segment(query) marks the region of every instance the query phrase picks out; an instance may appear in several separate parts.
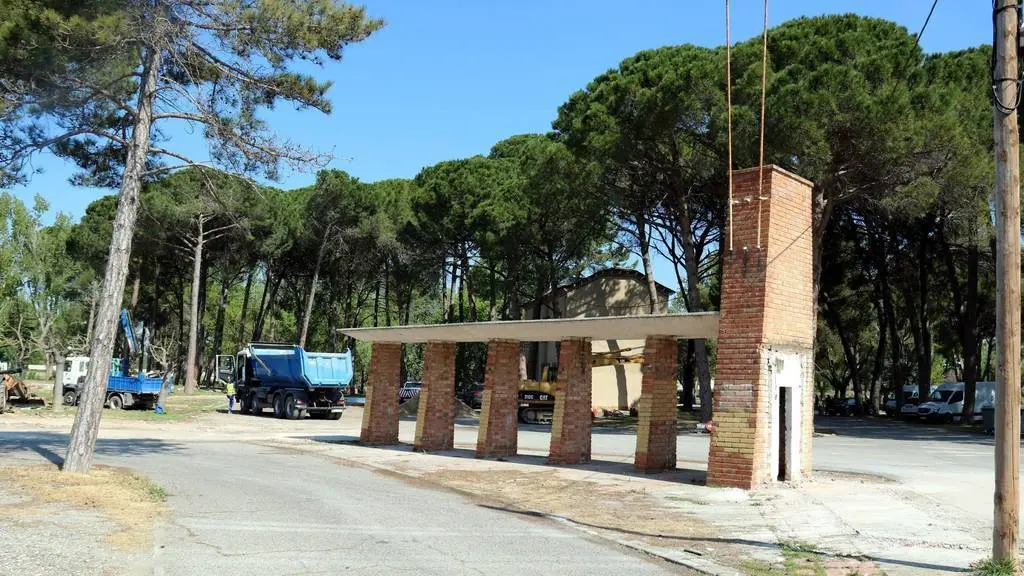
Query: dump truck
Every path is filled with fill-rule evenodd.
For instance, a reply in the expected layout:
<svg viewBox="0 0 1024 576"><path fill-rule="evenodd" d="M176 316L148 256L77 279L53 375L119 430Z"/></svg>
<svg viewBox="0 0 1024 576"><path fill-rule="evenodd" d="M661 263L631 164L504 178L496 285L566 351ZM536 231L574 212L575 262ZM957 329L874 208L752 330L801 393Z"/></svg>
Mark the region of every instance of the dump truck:
<svg viewBox="0 0 1024 576"><path fill-rule="evenodd" d="M351 352L333 353L307 352L297 345L262 343L251 343L234 356L222 355L217 357L217 376L220 381L233 383L241 412L247 414L261 415L266 408L271 408L275 417L295 420L303 418L308 414L311 418L339 420L346 406L343 392L353 379L353 362Z"/></svg>
<svg viewBox="0 0 1024 576"><path fill-rule="evenodd" d="M121 313L121 326L129 357L113 359L106 387L105 406L112 409L133 408L151 410L157 402L163 382L161 378L148 376L142 369L141 361L139 373L132 375L129 369L131 356L140 354L142 346L138 341L129 310L123 309ZM90 359L84 356L66 358L65 364L64 379L62 386L63 403L71 406L79 404Z"/></svg>

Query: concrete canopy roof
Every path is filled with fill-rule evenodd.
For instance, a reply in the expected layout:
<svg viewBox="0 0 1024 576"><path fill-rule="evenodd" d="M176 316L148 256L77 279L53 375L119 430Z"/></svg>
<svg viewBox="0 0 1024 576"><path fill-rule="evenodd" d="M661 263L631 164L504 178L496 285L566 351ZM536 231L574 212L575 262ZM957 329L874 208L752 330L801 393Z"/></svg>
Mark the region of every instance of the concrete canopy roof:
<svg viewBox="0 0 1024 576"><path fill-rule="evenodd" d="M717 339L719 318L719 312L704 313L558 319L398 326L379 328L363 328L341 329L344 334L361 341L401 343L419 343L431 341L462 342L483 342L491 340L544 341L557 341L570 338L588 338L592 340L643 339L648 336L668 336L683 339Z"/></svg>

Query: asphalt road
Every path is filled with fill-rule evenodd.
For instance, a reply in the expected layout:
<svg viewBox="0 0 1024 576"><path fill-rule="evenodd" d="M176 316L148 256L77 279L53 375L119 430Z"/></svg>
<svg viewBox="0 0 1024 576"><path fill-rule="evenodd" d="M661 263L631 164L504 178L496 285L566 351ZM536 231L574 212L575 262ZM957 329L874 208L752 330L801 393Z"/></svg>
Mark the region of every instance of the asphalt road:
<svg viewBox="0 0 1024 576"><path fill-rule="evenodd" d="M463 496L409 483L363 469L347 467L320 456L229 441L149 441L100 440L97 462L126 466L146 474L168 491L173 517L158 530L151 558L127 572L174 576L254 574L268 575L355 574L544 574L559 575L680 574L680 569L547 521L514 515L480 506ZM53 432L0 432L0 461L55 459L67 437Z"/></svg>

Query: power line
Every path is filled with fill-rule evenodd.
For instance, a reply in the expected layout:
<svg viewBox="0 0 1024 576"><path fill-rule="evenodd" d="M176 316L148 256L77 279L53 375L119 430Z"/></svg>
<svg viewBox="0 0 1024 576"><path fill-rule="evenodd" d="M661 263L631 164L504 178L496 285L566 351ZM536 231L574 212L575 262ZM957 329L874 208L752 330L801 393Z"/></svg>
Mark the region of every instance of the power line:
<svg viewBox="0 0 1024 576"><path fill-rule="evenodd" d="M926 29L935 10L938 0L934 0L929 11L929 12L921 29L917 35L915 42L915 50L919 45L920 39Z"/></svg>

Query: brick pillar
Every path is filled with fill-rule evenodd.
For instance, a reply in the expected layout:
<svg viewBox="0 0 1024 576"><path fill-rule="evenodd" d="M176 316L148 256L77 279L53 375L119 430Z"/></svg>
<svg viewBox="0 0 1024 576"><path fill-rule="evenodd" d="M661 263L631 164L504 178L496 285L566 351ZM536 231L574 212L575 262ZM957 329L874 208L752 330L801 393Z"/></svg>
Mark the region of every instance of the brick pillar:
<svg viewBox="0 0 1024 576"><path fill-rule="evenodd" d="M398 343L374 342L372 346L369 377L367 387L360 439L361 443L370 445L398 444L399 424L398 400L401 375L402 345Z"/></svg>
<svg viewBox="0 0 1024 576"><path fill-rule="evenodd" d="M554 391L555 403L551 433L550 451L548 462L554 464L577 464L590 462L591 456L592 401L591 362L591 341L584 339L570 339L561 341L557 377Z"/></svg>
<svg viewBox="0 0 1024 576"><path fill-rule="evenodd" d="M711 440L707 481L709 485L749 488L771 481L771 438L773 382L769 359L775 350L798 355L803 366L802 389L801 469L809 473L811 464L814 310L812 259L812 183L774 166L764 166L762 198L758 199L758 168L734 171L732 250L727 235L722 238L724 254L714 405L714 428Z"/></svg>
<svg viewBox="0 0 1024 576"><path fill-rule="evenodd" d="M517 451L519 368L519 342L512 340L493 340L488 343L488 353L481 413L476 454L477 458L492 457L505 457L515 455Z"/></svg>
<svg viewBox="0 0 1024 576"><path fill-rule="evenodd" d="M414 448L418 451L437 451L453 449L454 424L455 342L428 342L425 347L422 387L420 394Z"/></svg>
<svg viewBox="0 0 1024 576"><path fill-rule="evenodd" d="M637 444L634 463L637 470L650 473L676 469L677 415L677 402L676 379L678 358L677 353L677 340L670 337L650 336L645 341L641 395L637 405L638 417Z"/></svg>

